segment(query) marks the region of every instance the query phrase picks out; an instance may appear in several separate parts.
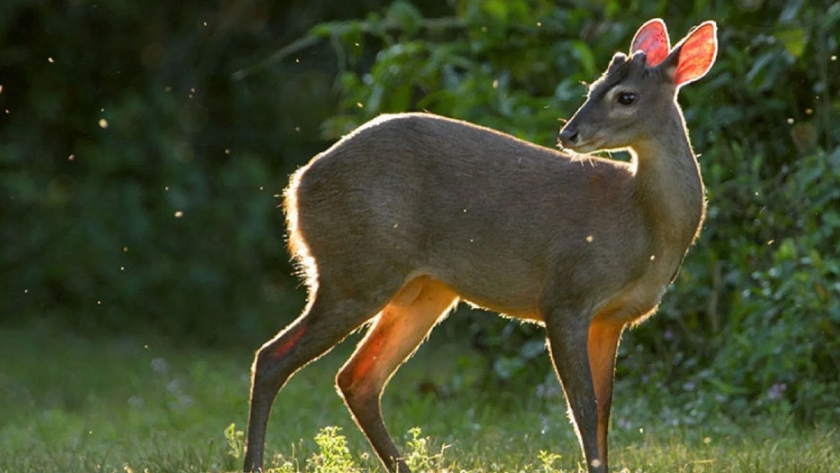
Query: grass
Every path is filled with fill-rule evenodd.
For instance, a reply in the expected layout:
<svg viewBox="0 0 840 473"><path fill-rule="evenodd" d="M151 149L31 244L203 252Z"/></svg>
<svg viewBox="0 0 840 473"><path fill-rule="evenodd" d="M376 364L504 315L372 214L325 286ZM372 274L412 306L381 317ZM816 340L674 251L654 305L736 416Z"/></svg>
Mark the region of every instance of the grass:
<svg viewBox="0 0 840 473"><path fill-rule="evenodd" d="M238 470L246 418L251 349L203 349L152 338L91 340L46 325L0 330L0 472L214 472ZM428 393L428 386L453 385L452 380L467 379L480 365L464 347L435 344L433 340L396 375L382 402L388 425L411 463L418 471L487 472L545 472L578 471L580 456L558 389L546 389L540 398L454 387L442 397ZM679 420L680 405L669 405L669 399L643 399L619 386L611 438L613 471L634 472L840 472L840 436L836 425L802 431L783 417L732 420L711 414L704 423L692 425ZM278 398L269 427L268 464L275 472L329 472L381 471L378 462L351 420L333 386L334 374L354 345L349 342L293 378Z"/></svg>

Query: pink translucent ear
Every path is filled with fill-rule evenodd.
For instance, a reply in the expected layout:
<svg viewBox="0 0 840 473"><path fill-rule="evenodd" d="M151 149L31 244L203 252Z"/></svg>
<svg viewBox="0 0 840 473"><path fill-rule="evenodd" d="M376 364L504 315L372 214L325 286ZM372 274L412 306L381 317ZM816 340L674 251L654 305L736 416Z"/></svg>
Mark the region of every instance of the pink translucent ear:
<svg viewBox="0 0 840 473"><path fill-rule="evenodd" d="M650 20L640 27L636 33L631 44L630 52L631 56L635 51L644 51L648 66L655 67L660 63L668 56L670 49L670 42L665 24L663 20L657 18Z"/></svg>
<svg viewBox="0 0 840 473"><path fill-rule="evenodd" d="M706 21L690 32L687 36L676 48L680 48L678 63L674 75L674 81L676 85L680 86L698 79L704 76L715 62L717 50L716 24L712 21Z"/></svg>

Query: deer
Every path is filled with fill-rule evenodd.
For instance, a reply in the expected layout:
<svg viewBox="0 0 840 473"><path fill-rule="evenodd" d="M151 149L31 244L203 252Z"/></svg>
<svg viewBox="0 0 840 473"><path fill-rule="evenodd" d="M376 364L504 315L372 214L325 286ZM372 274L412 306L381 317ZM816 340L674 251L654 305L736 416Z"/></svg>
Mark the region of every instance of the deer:
<svg viewBox="0 0 840 473"><path fill-rule="evenodd" d="M336 377L337 388L353 418L388 472L410 472L380 414L380 398L393 373L414 353L432 330L460 301L544 327L547 345L589 473L608 472L608 433L618 345L625 328L639 324L654 313L700 231L705 214L705 189L677 96L681 87L706 75L717 56L717 25L709 20L690 30L672 49L664 20L654 18L641 26L632 39L629 54L615 53L603 75L589 86L585 102L559 131L559 149L538 146L491 129L428 113L384 114L360 126L292 174L284 199L289 248L309 291L303 313L257 351L253 366L244 472L261 471L268 418L277 394L295 372L332 349L355 330L370 327ZM596 151L627 151L630 161L590 155Z"/></svg>

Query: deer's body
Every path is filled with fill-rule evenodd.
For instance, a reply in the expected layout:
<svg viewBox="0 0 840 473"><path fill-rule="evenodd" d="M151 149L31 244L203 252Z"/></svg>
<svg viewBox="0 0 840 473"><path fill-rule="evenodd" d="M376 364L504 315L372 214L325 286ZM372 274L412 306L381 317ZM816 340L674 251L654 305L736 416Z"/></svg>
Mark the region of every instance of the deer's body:
<svg viewBox="0 0 840 473"><path fill-rule="evenodd" d="M427 276L451 287L460 298L490 310L526 319L543 320L542 297L549 294L594 310L612 304L628 308L617 315L629 322L654 309L698 229L705 201L696 162L689 156L678 156L655 163L627 163L591 157L574 157L475 125L428 114L384 115L354 131L297 173L288 192L287 213L291 216L290 237L294 248L306 247L316 262L318 274L350 272L336 282L381 289L382 304L393 295L393 291L417 276ZM644 173L674 174L673 166L692 178L687 188L664 189L665 195L657 195L639 183L646 179L656 183L658 178ZM340 245L336 241L336 228L351 230L340 234ZM376 255L368 261L358 262L359 255Z"/></svg>
<svg viewBox="0 0 840 473"><path fill-rule="evenodd" d="M306 276L310 294L305 313L259 350L254 365L245 471L261 469L266 423L276 393L295 371L327 351L368 320L374 322L354 354L337 375L337 384L351 413L389 471L409 471L384 425L378 401L391 375L422 342L434 325L460 300L515 317L544 324L553 363L562 383L590 473L607 471L607 438L616 352L623 329L653 313L701 225L705 208L703 185L676 98L678 87L703 76L714 61L716 46L714 23L704 23L672 50L662 21L656 19L642 26L634 39L630 57L617 53L608 70L590 89L588 100L559 134L563 146L583 153L600 149L628 149L631 163L560 153L486 128L428 114L384 115L355 130L294 174L285 196L290 248Z"/></svg>

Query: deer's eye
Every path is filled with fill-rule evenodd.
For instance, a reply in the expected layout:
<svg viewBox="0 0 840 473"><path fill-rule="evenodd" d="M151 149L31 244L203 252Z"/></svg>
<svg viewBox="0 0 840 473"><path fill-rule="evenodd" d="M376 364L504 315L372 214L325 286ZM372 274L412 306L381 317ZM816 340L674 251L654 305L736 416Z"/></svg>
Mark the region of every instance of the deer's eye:
<svg viewBox="0 0 840 473"><path fill-rule="evenodd" d="M636 94L629 92L622 92L618 94L616 99L619 104L627 106L633 104L636 99Z"/></svg>

